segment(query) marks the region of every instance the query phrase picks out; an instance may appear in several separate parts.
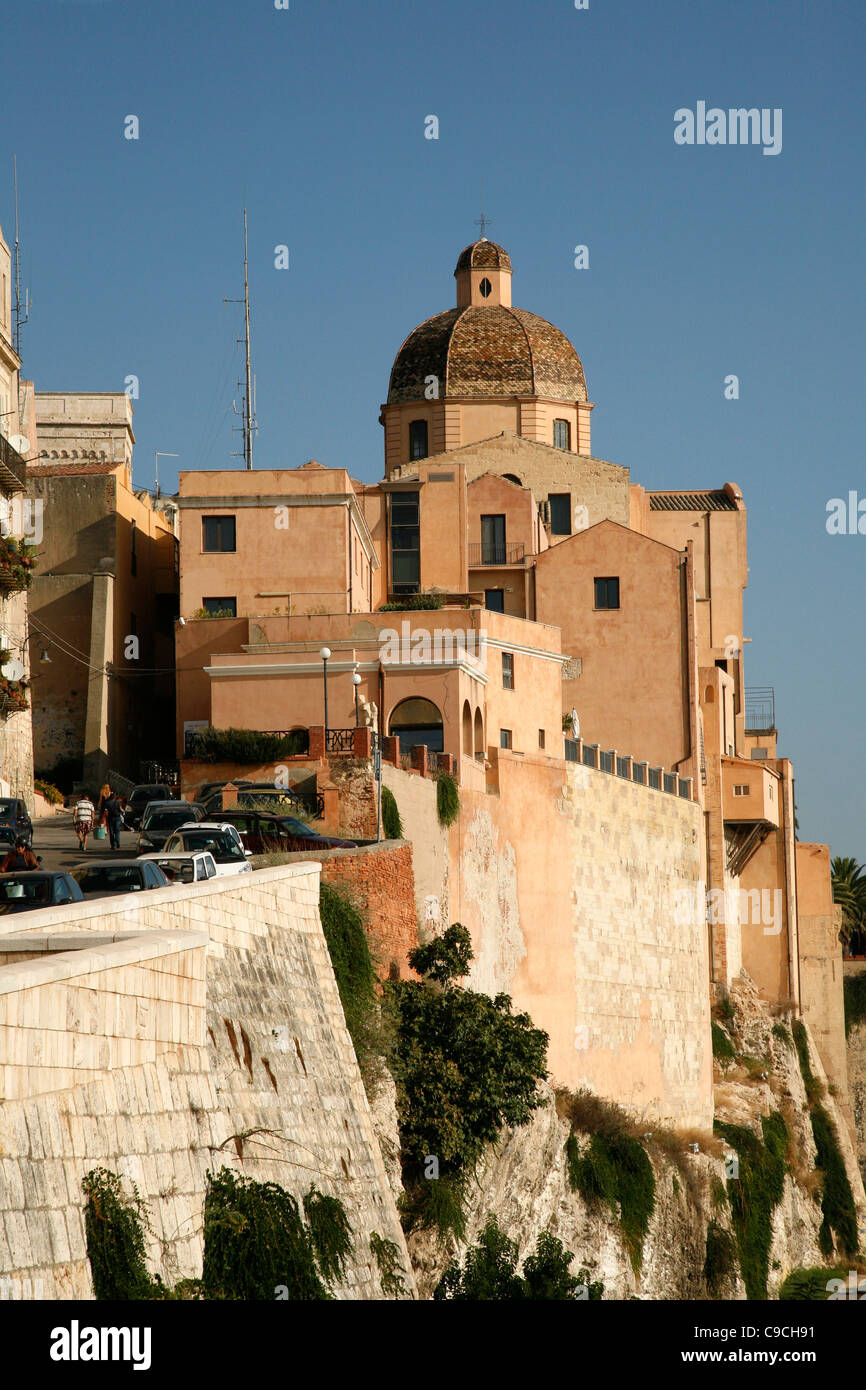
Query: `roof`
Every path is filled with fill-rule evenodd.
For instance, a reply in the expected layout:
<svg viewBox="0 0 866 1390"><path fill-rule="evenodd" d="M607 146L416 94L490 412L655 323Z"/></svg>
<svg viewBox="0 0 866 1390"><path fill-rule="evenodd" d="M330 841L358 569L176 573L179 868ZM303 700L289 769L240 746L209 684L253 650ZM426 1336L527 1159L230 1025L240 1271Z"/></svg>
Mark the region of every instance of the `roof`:
<svg viewBox="0 0 866 1390"><path fill-rule="evenodd" d="M737 511L736 504L726 492L718 490L703 492L652 492L648 494L649 498L650 510L657 511Z"/></svg>
<svg viewBox="0 0 866 1390"><path fill-rule="evenodd" d="M438 377L440 397L540 396L563 401L587 400L585 377L580 358L564 333L549 322L525 310L498 305L471 305L448 310L420 324L406 339L393 363L387 404L428 399L425 392L430 376Z"/></svg>
<svg viewBox="0 0 866 1390"><path fill-rule="evenodd" d="M512 271L511 257L503 247L485 238L481 238L464 249L460 255L455 270L455 275L462 271L474 268L491 268Z"/></svg>

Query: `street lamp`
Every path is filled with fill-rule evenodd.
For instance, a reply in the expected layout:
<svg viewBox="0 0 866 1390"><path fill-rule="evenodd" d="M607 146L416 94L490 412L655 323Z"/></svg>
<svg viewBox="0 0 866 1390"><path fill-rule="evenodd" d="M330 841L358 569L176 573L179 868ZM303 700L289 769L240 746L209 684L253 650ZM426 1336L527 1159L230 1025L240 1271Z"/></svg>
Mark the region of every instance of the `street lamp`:
<svg viewBox="0 0 866 1390"><path fill-rule="evenodd" d="M331 655L331 651L328 647L324 646L320 650L319 654L323 664L324 707L325 752L327 753L328 737L328 699L327 676L327 662Z"/></svg>
<svg viewBox="0 0 866 1390"><path fill-rule="evenodd" d="M359 726L359 689L362 679L359 673L355 671L352 676L352 681L354 688L356 728Z"/></svg>

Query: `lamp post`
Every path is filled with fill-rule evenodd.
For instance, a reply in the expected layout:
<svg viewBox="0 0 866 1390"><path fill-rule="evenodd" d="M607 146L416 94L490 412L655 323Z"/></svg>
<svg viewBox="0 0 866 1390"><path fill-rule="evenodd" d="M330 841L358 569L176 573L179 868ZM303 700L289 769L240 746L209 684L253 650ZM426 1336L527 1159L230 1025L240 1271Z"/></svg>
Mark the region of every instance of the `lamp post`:
<svg viewBox="0 0 866 1390"><path fill-rule="evenodd" d="M320 650L319 654L323 664L324 711L325 752L327 755L328 737L328 698L327 675L327 662L331 655L329 647L323 646Z"/></svg>
<svg viewBox="0 0 866 1390"><path fill-rule="evenodd" d="M355 713L356 729L359 725L359 689L362 679L359 673L355 671L352 676L352 681L354 688Z"/></svg>

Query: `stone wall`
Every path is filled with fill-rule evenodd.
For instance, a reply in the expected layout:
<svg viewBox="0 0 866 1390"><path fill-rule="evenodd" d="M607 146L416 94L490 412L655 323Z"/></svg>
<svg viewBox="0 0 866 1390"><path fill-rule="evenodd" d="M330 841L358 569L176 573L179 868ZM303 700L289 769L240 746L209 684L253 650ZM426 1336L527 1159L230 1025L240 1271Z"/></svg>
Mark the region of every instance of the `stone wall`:
<svg viewBox="0 0 866 1390"><path fill-rule="evenodd" d="M412 845L404 841L384 841L355 851L330 851L321 855L322 880L343 891L365 916L372 954L380 977L400 978L415 977L408 964L408 954L418 943L418 924L415 905Z"/></svg>
<svg viewBox="0 0 866 1390"><path fill-rule="evenodd" d="M866 1022L850 1028L847 1039L847 1070L850 1110L854 1131L854 1138L860 1167L866 1182ZM866 964L859 961L845 961L844 972L845 977L866 971Z"/></svg>
<svg viewBox="0 0 866 1390"><path fill-rule="evenodd" d="M252 879L223 879L0 919L0 935L14 964L0 965L0 994L12 1035L0 1032L0 1068L15 1067L19 1004L44 1032L43 1051L27 1074L29 1096L7 1099L0 1109L0 1274L31 1288L40 1279L46 1298L92 1296L84 1238L81 1177L102 1164L135 1180L150 1207L155 1233L149 1248L150 1267L169 1281L201 1273L205 1171L227 1165L260 1180L276 1180L300 1197L312 1184L344 1200L356 1239L345 1282L335 1288L337 1298L378 1298L383 1296L369 1242L373 1231L395 1243L408 1270L406 1249L318 917L319 865L308 862L260 870ZM61 1087L46 1093L38 1072L50 1066ZM205 1028L194 1014L202 988L206 989ZM203 983L191 962L207 954ZM21 957L28 946L40 948L30 963ZM71 931L82 944L69 951Z"/></svg>

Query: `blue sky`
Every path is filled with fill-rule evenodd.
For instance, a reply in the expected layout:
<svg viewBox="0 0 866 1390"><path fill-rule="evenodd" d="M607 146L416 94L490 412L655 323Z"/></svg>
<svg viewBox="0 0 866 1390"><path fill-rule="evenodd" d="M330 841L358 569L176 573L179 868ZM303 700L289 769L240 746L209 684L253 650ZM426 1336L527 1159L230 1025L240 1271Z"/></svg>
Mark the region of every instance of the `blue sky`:
<svg viewBox="0 0 866 1390"><path fill-rule="evenodd" d="M748 685L775 685L782 753L795 759L800 834L866 860L863 597L866 536L826 534L827 500L866 490L858 415L863 393L863 8L856 0L804 3L595 0L582 12L570 0L291 2L287 12L267 0L32 0L18 9L0 96L0 222L12 239L11 155L18 154L23 272L34 302L23 337L24 371L43 390L121 390L129 373L137 375L135 482L152 485L154 449L178 452L182 468L230 466L241 318L221 297L241 294L241 206L248 204L259 466L297 466L312 456L370 481L382 475L380 409L396 349L417 322L453 304L456 255L475 235L481 202L515 263L514 302L558 323L582 354L593 411L593 453L626 466L647 487L742 486L749 511ZM673 112L697 105L783 109L783 151L773 158L754 146L676 146ZM589 246L590 269L573 269L574 245ZM140 140L122 138L126 115L140 117ZM289 245L290 270L273 269L276 245ZM724 378L739 376L740 399L724 400ZM162 459L161 482L176 485L176 461ZM439 140L424 139L426 115L439 116Z"/></svg>

